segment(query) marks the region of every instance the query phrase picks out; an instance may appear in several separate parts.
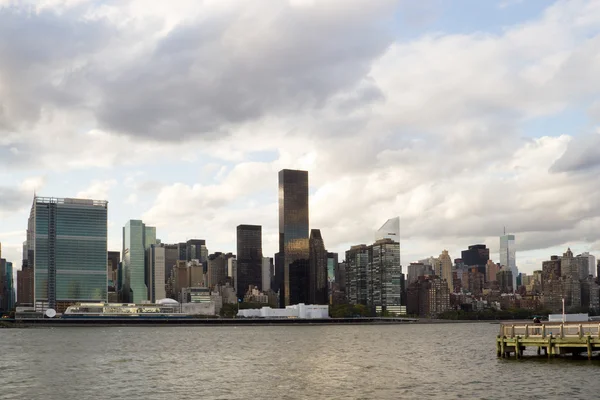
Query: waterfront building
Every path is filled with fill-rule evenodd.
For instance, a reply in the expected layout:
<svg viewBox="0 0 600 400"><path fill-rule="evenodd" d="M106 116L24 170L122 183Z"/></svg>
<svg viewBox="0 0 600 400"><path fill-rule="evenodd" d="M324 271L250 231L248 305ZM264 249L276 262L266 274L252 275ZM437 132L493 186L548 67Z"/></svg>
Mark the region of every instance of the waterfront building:
<svg viewBox="0 0 600 400"><path fill-rule="evenodd" d="M329 318L329 305L308 305L301 303L300 304L292 305L285 308L279 308L263 307L260 309L244 309L238 311L237 317L254 318L286 318L309 319L316 319Z"/></svg>
<svg viewBox="0 0 600 400"><path fill-rule="evenodd" d="M262 290L265 292L271 289L271 281L273 277L273 258L267 257L263 257L262 262L261 272L262 284Z"/></svg>
<svg viewBox="0 0 600 400"><path fill-rule="evenodd" d="M276 276L280 277L281 302L283 306L307 302L308 298L309 240L309 188L307 171L291 170L283 169L279 173L279 252L276 258Z"/></svg>
<svg viewBox="0 0 600 400"><path fill-rule="evenodd" d="M152 244L156 244L156 228L147 226L140 220L129 220L123 228L123 277L124 281L123 286L124 296L123 300L135 303L140 303L148 300L148 289L146 271L148 270L146 252Z"/></svg>
<svg viewBox="0 0 600 400"><path fill-rule="evenodd" d="M368 247L364 244L352 246L346 253L346 285L348 300L351 304L360 304L367 305L368 298L367 285L367 270L369 259Z"/></svg>
<svg viewBox="0 0 600 400"><path fill-rule="evenodd" d="M519 285L517 285L516 280L518 276L518 269L516 265L516 254L515 239L515 235L511 234L505 234L500 237L500 245L499 252L500 264L510 269L512 273L513 278L513 282L512 286L515 291Z"/></svg>
<svg viewBox="0 0 600 400"><path fill-rule="evenodd" d="M17 302L20 306L23 305L34 305L34 277L33 268L27 265L26 265L19 271L17 271Z"/></svg>
<svg viewBox="0 0 600 400"><path fill-rule="evenodd" d="M174 267L179 259L179 248L178 244L161 244L164 248L164 253L165 261L164 260L165 267L165 271L164 269L165 274L163 278L165 285L171 275L171 272Z"/></svg>
<svg viewBox="0 0 600 400"><path fill-rule="evenodd" d="M371 308L377 312L391 312L395 314L400 314L403 305L401 301L404 281L400 261L400 244L392 239L385 238L377 241L368 248L367 285L367 303Z"/></svg>
<svg viewBox="0 0 600 400"><path fill-rule="evenodd" d="M336 269L339 263L338 258L338 253L328 252L327 255L327 271L328 293L328 298L329 304L332 304L333 298L332 299L333 293L333 285L335 282Z"/></svg>
<svg viewBox="0 0 600 400"><path fill-rule="evenodd" d="M327 268L327 253L321 233L319 229L311 229L309 241L309 304L329 304L328 295Z"/></svg>
<svg viewBox="0 0 600 400"><path fill-rule="evenodd" d="M434 317L450 309L450 293L448 288L448 284L445 280L433 275L420 276L417 281L410 284L407 289L407 313L410 315L417 315L423 317Z"/></svg>
<svg viewBox="0 0 600 400"><path fill-rule="evenodd" d="M13 267L12 263L1 257L1 248L0 251L0 312L7 312L13 309L15 305L15 293L14 288Z"/></svg>
<svg viewBox="0 0 600 400"><path fill-rule="evenodd" d="M372 312L390 312L397 313L404 312L402 301L404 285L404 277L400 263L400 244L388 238L379 240L369 247L364 244L353 246L346 252L346 285L347 299L350 304L362 304L368 306Z"/></svg>
<svg viewBox="0 0 600 400"><path fill-rule="evenodd" d="M108 202L98 200L38 197L34 197L28 222L27 241L28 257L27 264L33 268L34 280L34 305L39 310L53 308L60 312L64 311L66 307L77 302L103 302L107 300L107 210Z"/></svg>
<svg viewBox="0 0 600 400"><path fill-rule="evenodd" d="M263 256L262 251L262 227L259 225L238 225L237 230L237 281L236 285L238 298L243 298L246 292L250 286L255 286L260 288L262 284L262 276L261 278Z"/></svg>
<svg viewBox="0 0 600 400"><path fill-rule="evenodd" d="M165 279L164 281L166 266L165 245L161 243L162 244L151 244L147 250L146 259L148 260L146 273L148 285L148 291L147 298L153 303L158 300L166 297Z"/></svg>

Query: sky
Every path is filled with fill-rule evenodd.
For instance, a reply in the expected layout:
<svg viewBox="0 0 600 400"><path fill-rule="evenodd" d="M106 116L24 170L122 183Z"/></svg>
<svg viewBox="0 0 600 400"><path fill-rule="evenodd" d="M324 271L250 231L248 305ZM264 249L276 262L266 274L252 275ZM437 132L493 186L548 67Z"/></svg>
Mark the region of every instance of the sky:
<svg viewBox="0 0 600 400"><path fill-rule="evenodd" d="M170 244L193 238L206 238L209 251L236 252L235 231L238 224L262 224L264 255L273 256L278 246L277 172L284 168L310 171L310 227L321 229L327 250L343 253L350 245L373 242L375 232L388 218L400 216L402 264L439 254L446 248L454 259L469 245L483 243L490 247L492 260L498 261L499 236L505 230L516 235L518 269L530 273L552 254L589 252L600 256L600 184L600 1L437 0L323 0L239 1L227 0L105 0L0 0L0 239L3 257L20 266L21 249L33 196L90 198L109 201L108 250L121 250L121 228L132 218L157 227L157 237Z"/></svg>

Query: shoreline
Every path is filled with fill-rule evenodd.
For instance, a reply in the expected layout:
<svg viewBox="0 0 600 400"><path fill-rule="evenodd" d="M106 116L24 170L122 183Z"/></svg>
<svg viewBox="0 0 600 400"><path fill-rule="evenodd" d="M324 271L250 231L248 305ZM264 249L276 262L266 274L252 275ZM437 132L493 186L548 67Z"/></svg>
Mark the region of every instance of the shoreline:
<svg viewBox="0 0 600 400"><path fill-rule="evenodd" d="M159 320L122 318L100 319L20 319L3 321L1 328L11 329L43 327L106 327L117 326L121 327L136 326L152 327L171 326L205 326L209 327L224 326L280 326L355 325L421 325L444 324L458 324L479 323L498 324L502 321L494 320L460 320L389 318L338 318L316 319L256 319L252 318L244 319L240 318L186 319L169 319Z"/></svg>

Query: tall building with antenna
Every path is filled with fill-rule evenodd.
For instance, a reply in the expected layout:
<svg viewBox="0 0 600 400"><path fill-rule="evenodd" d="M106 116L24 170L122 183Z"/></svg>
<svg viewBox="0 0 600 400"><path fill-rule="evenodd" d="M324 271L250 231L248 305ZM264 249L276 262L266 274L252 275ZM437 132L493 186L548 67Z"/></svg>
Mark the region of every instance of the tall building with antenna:
<svg viewBox="0 0 600 400"><path fill-rule="evenodd" d="M500 265L506 268L509 268L512 273L513 281L513 287L515 290L517 289L516 282L518 271L516 263L515 235L511 234L506 234L506 230L504 228L504 234L500 238L500 247L499 251Z"/></svg>

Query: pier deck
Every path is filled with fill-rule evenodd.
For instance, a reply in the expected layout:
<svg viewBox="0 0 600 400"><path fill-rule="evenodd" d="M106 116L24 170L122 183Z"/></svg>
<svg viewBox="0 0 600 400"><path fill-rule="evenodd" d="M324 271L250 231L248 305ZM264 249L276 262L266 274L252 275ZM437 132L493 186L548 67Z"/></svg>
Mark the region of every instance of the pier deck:
<svg viewBox="0 0 600 400"><path fill-rule="evenodd" d="M536 348L539 356L542 352L549 357L566 354L579 355L587 352L587 358L591 359L594 351L600 351L600 322L545 323L539 324L516 322L503 322L500 326L500 332L496 341L498 357L507 358L513 354L517 358L522 357L526 348Z"/></svg>

